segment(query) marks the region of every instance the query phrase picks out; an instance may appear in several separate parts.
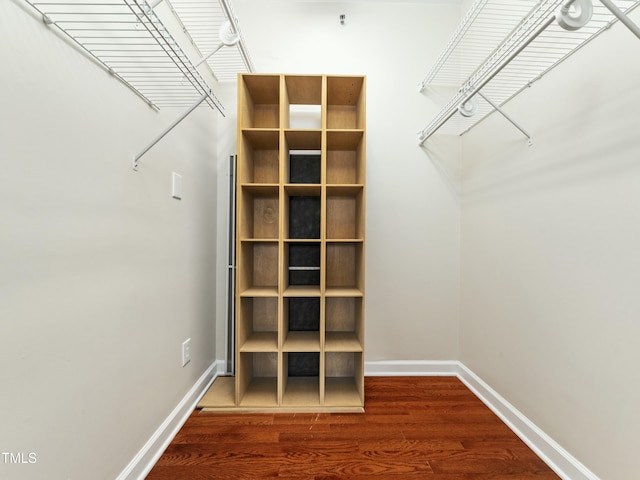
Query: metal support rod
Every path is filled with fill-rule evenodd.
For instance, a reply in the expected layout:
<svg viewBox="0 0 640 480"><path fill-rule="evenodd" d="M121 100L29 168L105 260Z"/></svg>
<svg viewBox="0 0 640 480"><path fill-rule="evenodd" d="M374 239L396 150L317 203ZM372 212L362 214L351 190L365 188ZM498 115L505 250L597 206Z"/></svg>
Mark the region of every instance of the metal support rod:
<svg viewBox="0 0 640 480"><path fill-rule="evenodd" d="M506 113L503 109L488 98L480 92L477 94L484 99L488 103L506 119L511 123L519 130L528 138L528 144L532 146L532 138L530 134L525 130Z"/></svg>
<svg viewBox="0 0 640 480"><path fill-rule="evenodd" d="M640 39L640 27L630 20L627 15L623 12L610 0L599 0L606 8L610 10L612 14L618 18L628 29Z"/></svg>
<svg viewBox="0 0 640 480"><path fill-rule="evenodd" d="M218 51L224 46L224 43L220 43L214 50L202 58L199 62L194 65L194 67L198 67L199 66Z"/></svg>
<svg viewBox="0 0 640 480"><path fill-rule="evenodd" d="M499 73L537 37L556 20L556 15L551 15L529 38L506 58L502 62L497 68L492 71L489 75L476 85L471 85L466 89L469 93L463 98L459 104L463 104L476 94ZM422 135L419 140L419 145L423 145L425 141L457 112L457 104L446 115L441 118L428 134Z"/></svg>
<svg viewBox="0 0 640 480"><path fill-rule="evenodd" d="M461 104L463 104L470 99L482 89L516 57L536 38L550 25L555 21L556 16L552 15L549 19L542 24L525 42L514 51L489 75L478 84L469 86L468 95L462 100Z"/></svg>
<svg viewBox="0 0 640 480"><path fill-rule="evenodd" d="M191 113L202 103L208 98L209 94L210 93L206 93L201 96L201 98L183 114L166 129L154 140L144 149L140 153L134 157L133 162L133 167L134 171L138 171L138 160L146 153L174 128L184 119Z"/></svg>

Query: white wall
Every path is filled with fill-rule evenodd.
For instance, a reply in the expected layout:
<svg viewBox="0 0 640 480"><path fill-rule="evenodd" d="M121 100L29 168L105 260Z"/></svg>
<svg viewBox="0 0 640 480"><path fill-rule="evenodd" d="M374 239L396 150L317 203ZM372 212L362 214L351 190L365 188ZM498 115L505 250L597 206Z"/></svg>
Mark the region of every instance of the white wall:
<svg viewBox="0 0 640 480"><path fill-rule="evenodd" d="M36 453L36 464L9 465L0 456L0 477L15 479L114 479L215 359L216 182L216 112L206 108L197 110L142 158L139 173L131 170L131 159L185 109L166 109L157 114L129 90L44 25L21 0L0 1L0 56L3 65L0 71L0 369L0 452ZM172 170L183 175L184 195L182 201L171 199L170 184ZM192 362L181 367L180 345L187 338L192 337Z"/></svg>
<svg viewBox="0 0 640 480"><path fill-rule="evenodd" d="M459 6L380 2L303 2L234 0L235 10L258 72L332 74L363 74L367 76L367 177L366 360L456 359L457 355L459 304L459 208L457 192L451 187L457 180L458 162L455 158L449 174L417 146L417 133L437 111L438 105L418 93L417 87L459 21ZM339 14L346 14L346 25L340 26ZM235 122L234 116L224 121Z"/></svg>
<svg viewBox="0 0 640 480"><path fill-rule="evenodd" d="M638 134L640 91L640 41L622 26L617 24L507 105L506 110L533 134L534 146L526 147L526 139L501 117L494 115L463 137L462 280L461 360L598 476L607 480L626 480L636 477L640 395L637 367L640 363L640 144ZM632 17L640 24L640 11Z"/></svg>

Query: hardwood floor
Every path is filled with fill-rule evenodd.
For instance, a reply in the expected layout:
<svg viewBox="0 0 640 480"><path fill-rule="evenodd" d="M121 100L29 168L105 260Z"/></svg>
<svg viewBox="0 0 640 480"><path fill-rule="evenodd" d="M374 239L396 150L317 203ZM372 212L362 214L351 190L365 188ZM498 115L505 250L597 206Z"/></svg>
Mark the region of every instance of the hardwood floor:
<svg viewBox="0 0 640 480"><path fill-rule="evenodd" d="M455 377L365 377L365 413L347 414L227 414L194 412L148 475L148 480L251 479L341 480L388 479L474 480L529 479L545 480L559 478L505 425L471 392Z"/></svg>

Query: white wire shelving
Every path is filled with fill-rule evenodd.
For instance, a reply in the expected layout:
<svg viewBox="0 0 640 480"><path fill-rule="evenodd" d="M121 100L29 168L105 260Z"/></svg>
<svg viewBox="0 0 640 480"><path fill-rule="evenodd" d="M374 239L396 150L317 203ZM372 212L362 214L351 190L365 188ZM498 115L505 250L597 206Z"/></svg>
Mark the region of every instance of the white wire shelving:
<svg viewBox="0 0 640 480"><path fill-rule="evenodd" d="M56 29L78 46L94 60L156 110L166 107L189 107L185 112L137 155L133 159L133 169L137 171L139 159L198 107L205 104L224 115L224 108L205 79L207 77L219 80L235 80L239 72L251 72L253 67L236 20L228 0L163 0L24 0L42 16L44 23ZM181 29L182 42L192 43L191 55L199 57L191 60L154 10L163 1L168 6ZM198 67L206 61L208 65L211 75L201 75ZM214 42L218 43L210 54L202 54ZM225 39L225 32L235 38L232 42Z"/></svg>
<svg viewBox="0 0 640 480"><path fill-rule="evenodd" d="M156 14L151 5L144 0L25 0L42 15L45 23L56 28L79 46L90 56L130 88L156 110L163 107L192 105L204 96L204 102L224 115L224 108L209 86Z"/></svg>
<svg viewBox="0 0 640 480"><path fill-rule="evenodd" d="M223 82L236 82L238 73L249 73L254 71L253 62L244 41L240 27L231 4L229 0L170 0L170 3L197 49L205 56L220 46L218 32L225 21L232 21L235 30L241 39L235 46L221 49L206 60L208 64L218 81Z"/></svg>
<svg viewBox="0 0 640 480"><path fill-rule="evenodd" d="M640 0L593 1L593 13L587 24L575 30L566 30L556 22L559 8L565 5L568 9L572 0L524 0L520 1L496 0L476 0L429 73L419 85L421 90L438 85L448 85L457 87L457 92L433 120L417 134L420 146L436 132L459 135L466 133L489 114L497 110L525 134L531 144L531 136L502 111L502 106L620 19L637 35L637 27L625 16L640 5ZM458 114L459 106L465 106L473 98L473 115L466 116Z"/></svg>

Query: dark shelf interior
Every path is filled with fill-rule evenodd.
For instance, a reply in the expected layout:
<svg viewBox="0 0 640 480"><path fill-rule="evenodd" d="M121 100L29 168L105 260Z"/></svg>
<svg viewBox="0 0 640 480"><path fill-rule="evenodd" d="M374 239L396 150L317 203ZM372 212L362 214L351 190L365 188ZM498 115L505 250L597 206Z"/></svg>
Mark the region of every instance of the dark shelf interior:
<svg viewBox="0 0 640 480"><path fill-rule="evenodd" d="M289 307L288 314L288 327L289 331L320 331L320 298L306 297L300 298L288 298Z"/></svg>
<svg viewBox="0 0 640 480"><path fill-rule="evenodd" d="M321 201L319 196L289 196L289 238L294 239L320 239L320 205Z"/></svg>
<svg viewBox="0 0 640 480"><path fill-rule="evenodd" d="M317 184L321 183L321 156L318 154L290 154L290 183L305 184Z"/></svg>
<svg viewBox="0 0 640 480"><path fill-rule="evenodd" d="M318 377L320 368L320 354L317 352L292 352L288 354L288 373L289 377Z"/></svg>
<svg viewBox="0 0 640 480"><path fill-rule="evenodd" d="M320 245L316 243L293 243L289 245L289 285L297 286L310 285L320 285Z"/></svg>

